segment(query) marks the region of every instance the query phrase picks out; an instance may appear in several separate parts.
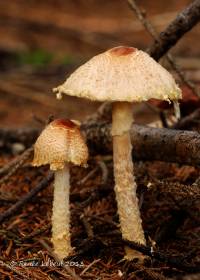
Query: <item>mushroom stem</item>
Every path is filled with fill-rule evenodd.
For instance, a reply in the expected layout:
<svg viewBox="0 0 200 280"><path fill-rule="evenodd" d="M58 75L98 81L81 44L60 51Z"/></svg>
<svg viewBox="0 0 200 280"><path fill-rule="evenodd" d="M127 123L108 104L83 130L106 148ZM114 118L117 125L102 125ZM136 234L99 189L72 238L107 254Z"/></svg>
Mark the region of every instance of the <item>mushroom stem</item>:
<svg viewBox="0 0 200 280"><path fill-rule="evenodd" d="M143 244L146 244L143 230L142 225L136 192L137 186L135 181L133 165L132 158L132 147L130 135L130 130L133 119L132 114L131 104L127 102L113 102L112 119L113 152L114 169L115 185L115 191L122 234L123 239L125 239ZM138 252L132 250L128 248L125 248L126 254L126 259L132 259L136 257L140 257Z"/></svg>
<svg viewBox="0 0 200 280"><path fill-rule="evenodd" d="M175 116L177 119L178 121L181 117L181 115L179 103L177 100L174 100L173 102L175 114Z"/></svg>
<svg viewBox="0 0 200 280"><path fill-rule="evenodd" d="M57 254L60 259L69 256L70 252L72 251L70 239L70 209L69 198L70 184L70 180L69 165L65 163L65 167L61 170L55 171L54 194L53 206L52 221L52 241L54 248L55 253Z"/></svg>

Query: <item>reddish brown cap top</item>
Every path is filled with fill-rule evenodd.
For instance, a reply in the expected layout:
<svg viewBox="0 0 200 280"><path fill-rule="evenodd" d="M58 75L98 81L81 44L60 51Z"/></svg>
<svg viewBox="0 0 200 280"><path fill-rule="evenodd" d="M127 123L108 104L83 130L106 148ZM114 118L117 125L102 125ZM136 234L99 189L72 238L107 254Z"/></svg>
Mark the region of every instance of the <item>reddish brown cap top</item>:
<svg viewBox="0 0 200 280"><path fill-rule="evenodd" d="M57 119L50 123L42 132L38 138L35 144L34 149L34 153L33 166L38 166L48 164L50 164L50 169L53 170L63 169L66 162L70 162L76 165L83 165L87 162L88 156L88 149L82 136L80 130L79 126L76 121L65 119Z"/></svg>
<svg viewBox="0 0 200 280"><path fill-rule="evenodd" d="M121 46L113 48L108 51L111 55L116 56L124 56L132 54L135 52L137 52L137 49L133 47L124 46Z"/></svg>

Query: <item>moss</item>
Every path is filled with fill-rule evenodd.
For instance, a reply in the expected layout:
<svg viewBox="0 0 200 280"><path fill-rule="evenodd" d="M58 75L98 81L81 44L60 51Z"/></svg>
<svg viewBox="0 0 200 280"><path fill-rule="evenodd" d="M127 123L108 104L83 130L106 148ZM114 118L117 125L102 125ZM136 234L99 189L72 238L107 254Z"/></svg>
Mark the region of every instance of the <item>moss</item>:
<svg viewBox="0 0 200 280"><path fill-rule="evenodd" d="M74 57L68 54L69 55L65 55L63 56L59 59L60 63L60 64L65 65L71 65L76 63L77 59Z"/></svg>
<svg viewBox="0 0 200 280"><path fill-rule="evenodd" d="M25 52L21 52L17 54L17 60L20 65L25 65L27 64L38 67L41 66L48 65L53 59L53 54L52 54L40 49L37 50Z"/></svg>
<svg viewBox="0 0 200 280"><path fill-rule="evenodd" d="M77 60L76 58L68 54L64 55L59 55L52 53L46 51L41 49L36 49L36 50L21 52L16 54L16 60L19 65L30 65L34 67L43 67L53 63L55 64L66 65L70 65L74 64Z"/></svg>

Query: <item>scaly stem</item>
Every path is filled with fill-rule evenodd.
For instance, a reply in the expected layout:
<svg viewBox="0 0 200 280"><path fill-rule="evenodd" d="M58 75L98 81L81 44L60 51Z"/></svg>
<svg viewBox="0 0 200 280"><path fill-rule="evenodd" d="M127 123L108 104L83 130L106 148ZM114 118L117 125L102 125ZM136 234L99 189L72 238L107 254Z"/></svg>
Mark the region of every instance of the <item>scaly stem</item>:
<svg viewBox="0 0 200 280"><path fill-rule="evenodd" d="M125 239L143 244L145 244L145 239L141 221L140 214L136 192L137 187L134 176L134 172L132 158L132 146L131 142L130 133L131 124L133 119L132 115L131 104L127 102L116 102L113 104L112 123L113 147L114 173L115 181L115 191L121 228L122 234L123 239ZM137 252L126 248L126 259L132 259L139 256Z"/></svg>
<svg viewBox="0 0 200 280"><path fill-rule="evenodd" d="M70 206L69 202L70 180L69 167L66 163L64 169L55 171L54 194L53 206L52 221L52 241L54 248L55 253L57 254L60 259L69 256L70 252L72 251L70 237Z"/></svg>

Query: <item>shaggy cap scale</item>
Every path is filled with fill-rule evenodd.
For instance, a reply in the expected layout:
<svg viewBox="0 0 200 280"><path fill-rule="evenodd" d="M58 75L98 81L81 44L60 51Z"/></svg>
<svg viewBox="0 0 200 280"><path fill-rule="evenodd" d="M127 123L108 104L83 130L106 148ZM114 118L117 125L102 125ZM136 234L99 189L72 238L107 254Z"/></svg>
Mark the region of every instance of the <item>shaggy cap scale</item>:
<svg viewBox="0 0 200 280"><path fill-rule="evenodd" d="M65 82L64 84L52 90L57 93L58 98L61 97L62 93L73 96L87 98L91 100L102 101L126 101L130 102L135 101L145 101L154 98L164 100L176 100L181 98L181 92L170 73L146 53L140 50L130 47L121 46L109 50L94 57L86 63L78 68Z"/></svg>
<svg viewBox="0 0 200 280"><path fill-rule="evenodd" d="M50 169L53 170L63 169L65 163L70 162L76 165L82 165L86 164L88 157L88 150L83 138L80 132L79 125L77 125L77 122L64 119L60 119L52 122L44 129L38 138L34 146L34 153L33 166L39 166L47 164L50 164Z"/></svg>

